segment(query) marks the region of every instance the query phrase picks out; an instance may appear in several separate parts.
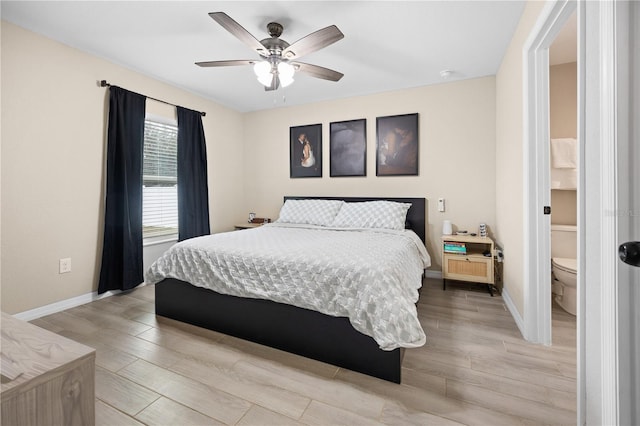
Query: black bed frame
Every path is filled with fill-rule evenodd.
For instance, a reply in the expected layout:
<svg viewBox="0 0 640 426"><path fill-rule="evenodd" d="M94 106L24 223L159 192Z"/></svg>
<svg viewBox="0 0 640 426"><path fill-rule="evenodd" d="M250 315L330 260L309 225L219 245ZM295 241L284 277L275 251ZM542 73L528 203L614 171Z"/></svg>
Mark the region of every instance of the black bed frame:
<svg viewBox="0 0 640 426"><path fill-rule="evenodd" d="M347 318L330 316L314 311L266 300L236 297L222 294L175 279L166 279L155 286L155 300L156 314L307 357L400 384L403 348L387 351L381 350L374 339L355 330ZM407 227L412 229L425 242L425 198L288 197L284 199L336 199L352 202L383 200L412 203L407 218Z"/></svg>

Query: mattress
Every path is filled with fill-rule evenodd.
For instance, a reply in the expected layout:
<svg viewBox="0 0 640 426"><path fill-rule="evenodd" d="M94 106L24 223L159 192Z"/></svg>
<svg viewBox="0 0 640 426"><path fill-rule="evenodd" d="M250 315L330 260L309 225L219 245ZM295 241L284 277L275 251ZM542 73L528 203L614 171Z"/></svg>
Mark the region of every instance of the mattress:
<svg viewBox="0 0 640 426"><path fill-rule="evenodd" d="M347 317L355 329L373 338L383 350L392 350L399 347L418 347L425 343L426 338L417 316L416 303L424 269L430 266L430 258L422 242L414 232L409 230L357 229L342 229L304 225L273 223L254 229L222 233L190 239L176 244L154 263L145 274L145 282L155 284L166 278L174 278L221 293L240 297L265 299L313 310L332 316Z"/></svg>

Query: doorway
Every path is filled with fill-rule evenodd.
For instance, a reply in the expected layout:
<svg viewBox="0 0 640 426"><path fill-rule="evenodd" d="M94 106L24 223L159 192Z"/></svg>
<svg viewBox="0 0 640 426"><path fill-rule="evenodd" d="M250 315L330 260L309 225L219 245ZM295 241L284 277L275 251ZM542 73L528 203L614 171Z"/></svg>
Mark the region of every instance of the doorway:
<svg viewBox="0 0 640 426"><path fill-rule="evenodd" d="M578 257L577 244L578 224L577 220L578 164L578 143L577 132L578 128L577 63L577 11L574 11L550 46L549 53L549 115L550 173L551 240L550 244L552 271L551 283L553 312L563 314L566 310L571 316L562 315L563 318L571 320L574 327L577 313L577 284L576 269ZM552 328L552 341L558 344L560 335L557 329ZM552 323L556 319L552 312ZM575 333L570 338L575 341Z"/></svg>
<svg viewBox="0 0 640 426"><path fill-rule="evenodd" d="M524 177L525 188L529 196L525 198L525 257L529 262L525 272L525 301L524 333L526 339L532 342L550 345L552 340L551 331L551 254L550 241L551 229L550 212L544 207L551 206L550 152L549 89L549 49L576 10L576 3L567 1L559 1L546 6L524 47L525 117L524 152L525 150Z"/></svg>
<svg viewBox="0 0 640 426"><path fill-rule="evenodd" d="M552 345L551 242L551 220L549 208L551 204L550 107L549 81L550 77L550 48L572 17L576 15L578 7L576 2L558 0L545 6L524 47L523 77L525 86L524 109L524 185L526 193L524 211L525 234L524 239L525 271L524 278L524 308L526 312L523 325L524 337L531 342ZM583 111L578 107L583 87L582 78L584 54L576 48L576 57L578 77L578 101L576 107L578 141L582 140ZM578 373L578 393L577 416L580 424L583 417L584 386L583 377ZM577 259L581 258L580 246L584 233L578 216L578 242ZM583 150L579 141L577 168L583 170ZM581 297L581 265L578 261L578 301ZM580 327L581 306L578 302L577 314L578 340L581 332ZM578 372L582 369L580 349L578 344ZM580 186L582 174L577 177L576 187ZM580 203L580 191L576 202Z"/></svg>

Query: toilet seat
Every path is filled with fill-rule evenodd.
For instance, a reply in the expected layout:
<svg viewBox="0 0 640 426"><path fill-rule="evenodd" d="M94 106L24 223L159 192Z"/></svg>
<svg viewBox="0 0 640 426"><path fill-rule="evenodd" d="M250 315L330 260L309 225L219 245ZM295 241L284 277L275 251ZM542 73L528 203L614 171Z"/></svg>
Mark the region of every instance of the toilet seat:
<svg viewBox="0 0 640 426"><path fill-rule="evenodd" d="M565 258L552 258L552 265L559 269L569 273L576 274L577 268L577 259Z"/></svg>

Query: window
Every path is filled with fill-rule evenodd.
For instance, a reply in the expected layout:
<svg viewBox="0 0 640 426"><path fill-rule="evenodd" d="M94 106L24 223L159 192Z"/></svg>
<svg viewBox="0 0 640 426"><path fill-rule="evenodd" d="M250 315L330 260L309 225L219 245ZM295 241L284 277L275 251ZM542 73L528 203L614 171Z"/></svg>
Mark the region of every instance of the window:
<svg viewBox="0 0 640 426"><path fill-rule="evenodd" d="M147 118L145 122L143 160L143 239L179 234L178 233L177 165L177 125L173 122L161 122L161 119L151 119Z"/></svg>

